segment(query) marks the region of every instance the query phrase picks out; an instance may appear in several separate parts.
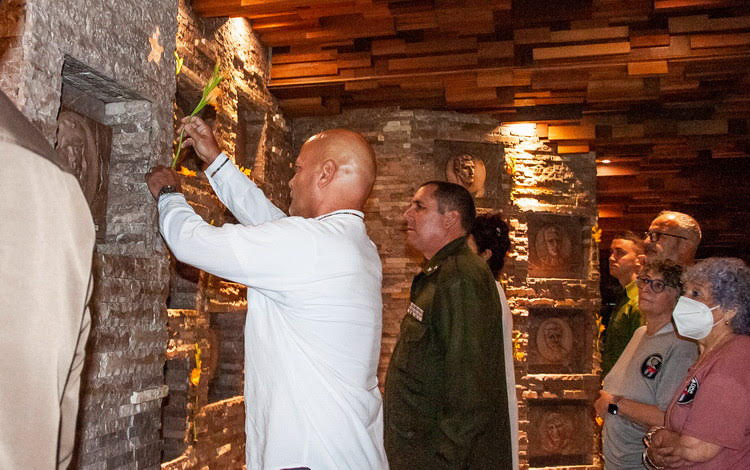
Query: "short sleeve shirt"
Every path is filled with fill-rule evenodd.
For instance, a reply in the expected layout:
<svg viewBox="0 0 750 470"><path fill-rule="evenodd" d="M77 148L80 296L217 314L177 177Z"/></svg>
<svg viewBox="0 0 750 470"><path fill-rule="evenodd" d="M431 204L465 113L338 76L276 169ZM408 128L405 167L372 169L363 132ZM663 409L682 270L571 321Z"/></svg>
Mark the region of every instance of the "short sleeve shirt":
<svg viewBox="0 0 750 470"><path fill-rule="evenodd" d="M697 347L696 343L678 338L671 323L667 323L661 330L650 336L646 334L646 326L639 327L608 375L604 378L603 389L611 394L648 405L654 405L662 410L666 409L690 367L697 359ZM603 452L607 469L642 469L641 456L644 449L642 440L647 428L621 415L608 415L605 419L603 434Z"/></svg>
<svg viewBox="0 0 750 470"><path fill-rule="evenodd" d="M703 363L692 368L676 393L667 413L666 422L669 429L683 435L689 436L723 447L712 460L686 468L703 470L728 469L750 469L750 337L741 335L733 338L713 352Z"/></svg>

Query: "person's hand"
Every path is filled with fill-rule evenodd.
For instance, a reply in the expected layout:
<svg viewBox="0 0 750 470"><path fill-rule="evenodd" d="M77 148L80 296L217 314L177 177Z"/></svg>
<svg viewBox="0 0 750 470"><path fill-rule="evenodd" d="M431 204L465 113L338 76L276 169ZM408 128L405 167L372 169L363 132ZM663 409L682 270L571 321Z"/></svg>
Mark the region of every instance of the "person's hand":
<svg viewBox="0 0 750 470"><path fill-rule="evenodd" d="M174 186L179 192L180 186L179 179L177 173L171 169L160 165L151 169L151 170L145 177L148 188L154 198L158 200L159 191L165 186Z"/></svg>
<svg viewBox="0 0 750 470"><path fill-rule="evenodd" d="M186 117L182 119L182 124L178 131L184 131L188 136L183 145L185 148L189 147L193 147L196 153L201 160L209 165L214 161L221 152L211 128L201 119L197 117Z"/></svg>
<svg viewBox="0 0 750 470"><path fill-rule="evenodd" d="M609 404L613 402L613 395L601 389L599 393L599 397L594 403L594 408L597 416L601 417L602 419L606 419L608 413L607 412Z"/></svg>
<svg viewBox="0 0 750 470"><path fill-rule="evenodd" d="M686 463L681 457L675 455L676 449L674 446L675 437L680 438L673 433L663 428L661 428L650 434L650 438L646 443L648 447L647 451L649 459L656 465L661 467L676 468L683 467Z"/></svg>

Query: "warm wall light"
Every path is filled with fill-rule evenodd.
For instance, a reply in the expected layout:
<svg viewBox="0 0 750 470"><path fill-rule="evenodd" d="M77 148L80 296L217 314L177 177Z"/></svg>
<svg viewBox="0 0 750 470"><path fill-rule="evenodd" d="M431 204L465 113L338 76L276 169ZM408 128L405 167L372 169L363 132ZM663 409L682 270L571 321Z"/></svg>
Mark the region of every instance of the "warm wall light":
<svg viewBox="0 0 750 470"><path fill-rule="evenodd" d="M522 136L529 137L533 137L537 135L536 123L509 123L504 125L504 127L508 128L512 135Z"/></svg>
<svg viewBox="0 0 750 470"><path fill-rule="evenodd" d="M231 17L228 22L232 37L235 42L243 42L247 41L248 35L252 34L252 30L249 21L242 17Z"/></svg>
<svg viewBox="0 0 750 470"><path fill-rule="evenodd" d="M612 161L608 159L604 159L600 161L600 163L605 164L610 164L611 162Z"/></svg>
<svg viewBox="0 0 750 470"><path fill-rule="evenodd" d="M542 205L538 199L534 198L518 198L514 201L516 205L521 211L528 212L538 211L542 209Z"/></svg>

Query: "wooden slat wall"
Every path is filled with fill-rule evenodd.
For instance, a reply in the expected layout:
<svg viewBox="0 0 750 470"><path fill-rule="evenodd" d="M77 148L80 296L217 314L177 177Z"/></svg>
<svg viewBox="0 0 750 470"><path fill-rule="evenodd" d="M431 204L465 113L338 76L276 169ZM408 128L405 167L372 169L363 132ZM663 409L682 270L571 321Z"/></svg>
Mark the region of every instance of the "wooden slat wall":
<svg viewBox="0 0 750 470"><path fill-rule="evenodd" d="M192 0L193 9L203 16L245 16L264 43L273 48L270 87L290 116L336 113L347 107L380 106L423 107L495 114L501 121L535 121L561 153L594 152L613 163L600 165L601 223L606 244L613 231L623 228L643 229L654 212L664 207L682 207L710 220L718 206L750 216L748 192L727 194L729 205L721 206L708 189L696 188L714 166L739 186L741 178L750 177L750 5L747 0L598 0L558 3L547 0L433 0ZM725 229L715 243L719 247L740 236L738 230Z"/></svg>

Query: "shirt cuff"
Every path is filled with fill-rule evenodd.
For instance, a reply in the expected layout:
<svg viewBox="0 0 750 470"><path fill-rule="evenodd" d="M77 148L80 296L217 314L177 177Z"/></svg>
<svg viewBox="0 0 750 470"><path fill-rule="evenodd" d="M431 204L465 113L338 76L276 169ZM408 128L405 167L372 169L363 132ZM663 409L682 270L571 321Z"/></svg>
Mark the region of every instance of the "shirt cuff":
<svg viewBox="0 0 750 470"><path fill-rule="evenodd" d="M186 204L187 202L185 196L179 192L174 192L170 193L165 193L159 197L157 203L159 211L163 211L170 200L174 200L176 198L181 198Z"/></svg>
<svg viewBox="0 0 750 470"><path fill-rule="evenodd" d="M225 165L229 158L223 151L217 157L204 171L206 175L210 177L214 177L216 172L224 165Z"/></svg>

